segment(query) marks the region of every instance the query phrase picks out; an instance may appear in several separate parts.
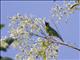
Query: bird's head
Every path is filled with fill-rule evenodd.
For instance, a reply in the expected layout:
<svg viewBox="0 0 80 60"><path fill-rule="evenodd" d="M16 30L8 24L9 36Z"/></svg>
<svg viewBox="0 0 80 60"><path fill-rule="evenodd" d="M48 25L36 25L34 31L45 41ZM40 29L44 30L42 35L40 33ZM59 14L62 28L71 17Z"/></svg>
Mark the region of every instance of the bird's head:
<svg viewBox="0 0 80 60"><path fill-rule="evenodd" d="M50 24L47 22L45 22L45 25L48 26Z"/></svg>

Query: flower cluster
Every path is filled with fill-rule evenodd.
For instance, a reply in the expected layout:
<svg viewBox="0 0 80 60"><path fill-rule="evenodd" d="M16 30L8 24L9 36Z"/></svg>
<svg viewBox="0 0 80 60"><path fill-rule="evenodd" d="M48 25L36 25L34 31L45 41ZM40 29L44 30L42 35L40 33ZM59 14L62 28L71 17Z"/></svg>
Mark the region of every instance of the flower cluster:
<svg viewBox="0 0 80 60"><path fill-rule="evenodd" d="M16 55L16 58L14 59L19 60L27 60L25 59L30 60L34 60L42 58L45 60L50 60L51 58L56 59L58 54L58 45L57 44L53 44L50 42L53 42L49 40L52 40L50 38L46 39L45 38L45 37L47 33L45 31L45 23L44 25L45 21L45 18L40 19L42 18L31 18L26 16L22 16L19 14L17 14L17 16L10 17L10 25L9 23L10 32L9 30L10 37L13 37L17 39L17 40L12 43L12 46L18 49L19 49L20 53Z"/></svg>
<svg viewBox="0 0 80 60"><path fill-rule="evenodd" d="M68 1L70 2L67 1L62 2L65 3L63 5L59 3L59 4L54 5L51 9L52 18L53 17L57 16L55 17L57 18L56 21L57 19L56 23L57 22L63 19L63 20L67 21L68 20L62 18L65 17L67 18L70 14L74 13L75 10L78 10L78 5L79 7L80 3L76 3L75 1Z"/></svg>

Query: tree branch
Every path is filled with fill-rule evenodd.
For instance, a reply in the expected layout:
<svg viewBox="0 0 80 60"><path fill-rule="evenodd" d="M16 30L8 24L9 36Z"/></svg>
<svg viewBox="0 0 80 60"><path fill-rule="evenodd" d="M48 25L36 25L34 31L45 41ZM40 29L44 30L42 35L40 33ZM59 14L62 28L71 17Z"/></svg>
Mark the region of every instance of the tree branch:
<svg viewBox="0 0 80 60"><path fill-rule="evenodd" d="M58 41L54 39L52 42L53 43L58 43L58 44L66 46L74 49L78 51L80 51L80 49L71 45L67 44L63 42L58 42ZM39 36L41 35L35 34L30 32L31 35L33 35L44 38L48 40L47 37ZM54 40L55 40L55 41L54 42Z"/></svg>
<svg viewBox="0 0 80 60"><path fill-rule="evenodd" d="M79 51L80 51L80 49L71 45L64 43L60 43L59 41L59 44L69 47L70 47Z"/></svg>

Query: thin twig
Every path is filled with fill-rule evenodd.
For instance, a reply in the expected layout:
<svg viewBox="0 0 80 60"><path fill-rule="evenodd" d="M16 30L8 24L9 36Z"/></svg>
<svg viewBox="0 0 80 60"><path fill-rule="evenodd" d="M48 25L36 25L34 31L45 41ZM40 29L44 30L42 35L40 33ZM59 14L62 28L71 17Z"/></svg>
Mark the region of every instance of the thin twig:
<svg viewBox="0 0 80 60"><path fill-rule="evenodd" d="M52 43L58 43L58 44L66 46L74 49L78 51L80 51L80 49L71 45L67 44L63 42L58 42L58 41L54 39L55 41L56 42L53 41ZM47 39L47 37L44 37L37 34L31 33L30 34L40 37Z"/></svg>
<svg viewBox="0 0 80 60"><path fill-rule="evenodd" d="M59 44L69 47L70 47L79 51L80 51L80 49L71 45L64 43L60 43L59 41Z"/></svg>
<svg viewBox="0 0 80 60"><path fill-rule="evenodd" d="M72 9L76 7L80 5L77 3L73 5L69 8Z"/></svg>

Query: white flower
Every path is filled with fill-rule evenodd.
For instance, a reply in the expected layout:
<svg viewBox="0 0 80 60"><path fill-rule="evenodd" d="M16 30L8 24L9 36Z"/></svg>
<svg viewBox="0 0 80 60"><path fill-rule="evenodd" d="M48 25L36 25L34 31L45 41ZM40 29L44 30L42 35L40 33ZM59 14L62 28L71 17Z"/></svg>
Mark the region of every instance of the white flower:
<svg viewBox="0 0 80 60"><path fill-rule="evenodd" d="M15 48L20 45L19 44L18 40L17 39L16 41L15 41L10 45Z"/></svg>
<svg viewBox="0 0 80 60"><path fill-rule="evenodd" d="M22 60L22 56L19 54L17 54L15 58L15 60Z"/></svg>
<svg viewBox="0 0 80 60"><path fill-rule="evenodd" d="M32 57L34 56L29 56L27 60L36 60Z"/></svg>
<svg viewBox="0 0 80 60"><path fill-rule="evenodd" d="M6 48L8 45L3 39L1 42L0 40L0 47Z"/></svg>

